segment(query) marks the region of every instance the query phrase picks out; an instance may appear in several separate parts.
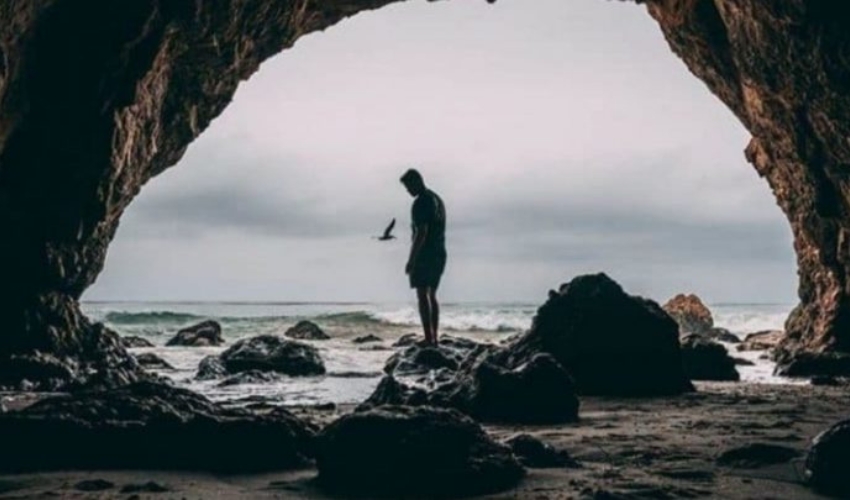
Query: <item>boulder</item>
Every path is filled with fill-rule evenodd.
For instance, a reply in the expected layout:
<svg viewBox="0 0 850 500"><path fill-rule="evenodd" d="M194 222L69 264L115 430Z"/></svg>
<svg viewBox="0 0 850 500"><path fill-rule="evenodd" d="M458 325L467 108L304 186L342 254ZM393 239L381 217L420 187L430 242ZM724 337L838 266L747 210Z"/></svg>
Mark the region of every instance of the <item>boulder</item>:
<svg viewBox="0 0 850 500"><path fill-rule="evenodd" d="M224 365L219 356L215 355L208 355L200 361L198 371L195 377L198 380L211 380L223 377L228 374L227 370Z"/></svg>
<svg viewBox="0 0 850 500"><path fill-rule="evenodd" d="M122 336L120 339L122 345L125 349L130 348L138 348L155 347L152 343L146 339L136 336Z"/></svg>
<svg viewBox="0 0 850 500"><path fill-rule="evenodd" d="M220 324L213 320L209 320L184 328L178 331L176 335L167 342L165 346L189 346L193 347L202 346L217 346L223 344L222 331Z"/></svg>
<svg viewBox="0 0 850 500"><path fill-rule="evenodd" d="M256 370L248 370L226 378L218 384L218 387L226 387L235 385L252 384L260 384L274 382L280 380L280 377L273 372L267 372Z"/></svg>
<svg viewBox="0 0 850 500"><path fill-rule="evenodd" d="M703 334L706 338L720 342L724 342L729 343L738 344L742 341L739 337L726 329L716 327Z"/></svg>
<svg viewBox="0 0 850 500"><path fill-rule="evenodd" d="M734 359L730 357L725 347L718 343L707 339L699 335L689 335L681 339L682 358L685 371L690 380L715 381L740 381L740 376L735 367L736 363Z"/></svg>
<svg viewBox="0 0 850 500"><path fill-rule="evenodd" d="M508 447L493 441L476 422L456 411L426 407L385 406L344 416L327 426L321 433L317 442L318 481L323 488L348 495L399 497L413 494L424 497L476 495L503 491L515 486L524 475L524 469Z"/></svg>
<svg viewBox="0 0 850 500"><path fill-rule="evenodd" d="M683 336L691 334L705 335L709 333L714 327L713 317L710 311L704 304L699 297L693 294L679 294L669 300L662 308L678 323L680 334Z"/></svg>
<svg viewBox="0 0 850 500"><path fill-rule="evenodd" d="M531 468L577 468L581 466L566 451L554 449L551 445L544 443L538 439L528 434L518 434L506 440L505 444L511 448L514 454L524 466Z"/></svg>
<svg viewBox="0 0 850 500"><path fill-rule="evenodd" d="M776 355L776 363L775 374L780 376L793 377L831 376L836 377L850 376L850 354L838 352L826 352L820 353L807 351L787 352L782 351Z"/></svg>
<svg viewBox="0 0 850 500"><path fill-rule="evenodd" d="M578 276L555 292L550 292L550 298L538 311L533 321L531 329L506 347L508 353L507 366L517 366L537 353L549 353L571 374L580 395L654 396L680 394L694 389L683 369L677 324L656 302L626 294L619 285L604 274Z"/></svg>
<svg viewBox="0 0 850 500"><path fill-rule="evenodd" d="M172 370L175 368L170 364L159 356L153 353L143 353L135 356L138 363L143 367L149 369L153 368L156 369L167 369Z"/></svg>
<svg viewBox="0 0 850 500"><path fill-rule="evenodd" d="M399 338L393 343L392 347L407 347L419 343L424 343L424 339L423 334L409 333L404 335Z"/></svg>
<svg viewBox="0 0 850 500"><path fill-rule="evenodd" d="M743 341L738 345L736 347L738 351L750 351L771 350L777 347L784 337L784 331L778 330L772 330L753 333L746 335Z"/></svg>
<svg viewBox="0 0 850 500"><path fill-rule="evenodd" d="M805 461L806 475L809 484L817 490L823 493L842 498L850 498L850 474L848 474L848 464L850 464L850 420L844 420L834 425L821 433L814 438L808 450Z"/></svg>
<svg viewBox="0 0 850 500"><path fill-rule="evenodd" d="M304 340L327 340L331 338L316 324L310 321L302 320L297 323L285 332L284 336L295 339Z"/></svg>
<svg viewBox="0 0 850 500"><path fill-rule="evenodd" d="M757 443L746 444L746 445L726 450L719 455L716 459L717 464L723 466L733 468L755 468L769 465L773 465L787 462L799 456L800 452L792 448L773 444Z"/></svg>
<svg viewBox="0 0 850 500"><path fill-rule="evenodd" d="M382 338L372 334L368 334L368 335L356 337L356 338L352 340L352 343L357 344L371 343L378 342L382 342Z"/></svg>
<svg viewBox="0 0 850 500"><path fill-rule="evenodd" d="M313 427L280 408L265 415L255 415L243 410L226 409L193 392L160 383L144 381L104 391L92 391L44 399L20 411L0 414L0 433L3 437L3 450L0 454L0 472L15 472L76 469L158 469L203 470L221 472L241 472L286 469L306 465L315 433Z"/></svg>
<svg viewBox="0 0 850 500"><path fill-rule="evenodd" d="M272 371L291 376L302 376L321 375L326 372L324 364L316 348L312 346L271 335L263 335L241 340L220 354L220 359L228 373L232 374L249 370Z"/></svg>

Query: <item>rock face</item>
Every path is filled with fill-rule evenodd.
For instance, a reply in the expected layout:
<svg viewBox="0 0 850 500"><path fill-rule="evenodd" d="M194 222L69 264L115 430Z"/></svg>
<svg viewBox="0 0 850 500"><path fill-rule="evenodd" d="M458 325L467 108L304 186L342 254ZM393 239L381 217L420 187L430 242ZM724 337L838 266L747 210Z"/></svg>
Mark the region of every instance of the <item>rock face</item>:
<svg viewBox="0 0 850 500"><path fill-rule="evenodd" d="M2 385L18 385L25 373L38 388L90 383L90 372L109 384L138 378L121 347L109 351L109 336L82 316L77 300L99 274L122 213L146 182L179 160L188 146L230 102L239 83L256 71L263 60L294 44L300 36L323 29L361 11L381 7L397 0L344 0L329 2L234 1L188 2L153 0L128 5L106 0L84 2L9 0L0 3L0 225L5 231L0 243L0 325L0 360ZM780 348L793 356L798 352L850 352L850 195L844 175L850 160L850 115L847 13L842 2L806 0L721 2L708 0L640 0L658 23L674 53L727 105L752 135L745 156L767 181L791 224L800 275L800 303L786 323L787 337Z"/></svg>
<svg viewBox="0 0 850 500"><path fill-rule="evenodd" d="M780 330L776 331L768 331L758 332L746 335L743 341L736 347L738 351L747 351L772 350L778 346L784 337L784 332Z"/></svg>
<svg viewBox="0 0 850 500"><path fill-rule="evenodd" d="M850 420L845 420L836 424L814 438L806 457L806 472L808 481L813 487L822 492L836 497L845 498L850 497L850 477L847 473L847 465L850 461Z"/></svg>
<svg viewBox="0 0 850 500"><path fill-rule="evenodd" d="M115 469L119 468L205 470L224 472L240 472L283 469L305 465L315 430L280 408L267 415L259 416L243 411L227 410L192 392L156 383L142 382L107 391L83 392L74 396L45 399L19 412L0 414L0 432L4 437L4 450L0 455L0 471L9 472L67 469Z"/></svg>
<svg viewBox="0 0 850 500"><path fill-rule="evenodd" d="M179 330L176 335L167 342L165 346L217 346L223 344L222 331L220 324L213 320L208 320Z"/></svg>
<svg viewBox="0 0 850 500"><path fill-rule="evenodd" d="M604 274L577 277L556 292L550 292L550 298L538 311L530 330L507 347L508 364L514 366L521 360L528 359L536 353L548 353L572 375L579 394L634 396L669 395L694 390L683 370L677 324L655 302L626 294L619 285Z"/></svg>
<svg viewBox="0 0 850 500"><path fill-rule="evenodd" d="M781 350L775 358L776 362L775 374L790 377L810 377L818 375L829 376L850 376L850 354L839 352L826 352L822 353L802 352L791 353Z"/></svg>
<svg viewBox="0 0 850 500"><path fill-rule="evenodd" d="M728 353L722 345L697 335L690 335L682 338L682 356L685 372L690 380L715 381L737 381L741 379L736 367L736 362Z"/></svg>
<svg viewBox="0 0 850 500"><path fill-rule="evenodd" d="M263 335L239 341L222 353L219 358L228 373L237 373L250 370L269 371L292 376L301 376L320 375L326 372L323 362L316 348L305 344L287 340L271 335Z"/></svg>
<svg viewBox="0 0 850 500"><path fill-rule="evenodd" d="M424 497L473 495L502 491L514 486L524 476L524 470L509 448L492 440L477 423L456 411L424 407L387 406L344 416L324 429L319 436L317 450L318 480L325 488L351 495L386 496L407 496L413 492ZM369 460L364 460L364 450L368 450Z"/></svg>
<svg viewBox="0 0 850 500"><path fill-rule="evenodd" d="M295 325L287 330L284 334L286 337L303 340L327 340L331 338L317 324L305 320L304 321L300 321Z"/></svg>
<svg viewBox="0 0 850 500"><path fill-rule="evenodd" d="M696 295L690 294L679 294L669 300L662 308L678 323L681 335L695 334L704 335L711 331L714 327L713 318L710 311Z"/></svg>

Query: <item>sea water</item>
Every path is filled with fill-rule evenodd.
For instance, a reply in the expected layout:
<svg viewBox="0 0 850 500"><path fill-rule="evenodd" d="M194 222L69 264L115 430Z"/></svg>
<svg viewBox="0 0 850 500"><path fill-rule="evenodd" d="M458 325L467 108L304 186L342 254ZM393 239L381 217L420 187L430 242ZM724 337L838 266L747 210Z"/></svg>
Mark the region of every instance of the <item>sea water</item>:
<svg viewBox="0 0 850 500"><path fill-rule="evenodd" d="M291 405L334 403L356 403L368 397L380 380L384 361L395 352L391 347L394 340L407 333L420 332L418 314L413 303L318 303L296 302L275 303L195 302L83 302L83 310L93 320L102 322L123 336L138 336L149 340L156 347L132 349L133 353L153 352L169 362L176 369L157 371L182 386L202 393L214 400L238 403L257 401ZM326 376L287 378L275 383L247 384L220 387L218 381L196 381L194 377L200 360L207 355L218 354L239 339L264 334L280 335L300 320L312 320L333 337L330 341L307 341L318 348L328 371ZM451 335L468 337L480 342L497 342L529 328L538 305L527 303L448 303L441 305L441 331ZM710 306L717 326L725 328L742 338L750 332L781 329L793 304L717 304ZM165 343L182 327L212 318L221 324L226 344L220 347L165 347ZM773 376L773 363L762 356L763 352L736 353L733 345L725 344L732 355L753 361L755 366L738 366L744 383L792 383L787 379ZM355 344L353 339L369 333L385 339L381 343Z"/></svg>

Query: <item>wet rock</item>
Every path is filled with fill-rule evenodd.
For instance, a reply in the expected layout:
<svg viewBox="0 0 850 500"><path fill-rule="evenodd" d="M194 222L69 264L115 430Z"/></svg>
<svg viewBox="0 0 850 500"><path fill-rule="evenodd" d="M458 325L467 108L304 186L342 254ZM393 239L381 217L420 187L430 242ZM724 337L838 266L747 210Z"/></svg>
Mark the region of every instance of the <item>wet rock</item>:
<svg viewBox="0 0 850 500"><path fill-rule="evenodd" d="M505 441L505 444L511 448L514 454L524 466L532 468L576 468L581 466L566 451L554 449L551 445L544 443L538 439L528 434L518 434Z"/></svg>
<svg viewBox="0 0 850 500"><path fill-rule="evenodd" d="M325 489L346 494L395 497L409 495L413 492L424 497L474 495L503 491L512 487L524 476L524 470L509 448L492 440L476 422L456 411L426 407L386 406L344 416L324 429L318 439L317 466L319 470L318 482ZM369 460L364 460L364 450L369 450Z"/></svg>
<svg viewBox="0 0 850 500"><path fill-rule="evenodd" d="M778 464L787 462L799 456L800 452L792 448L777 445L760 443L754 443L739 447L730 449L723 452L717 457L716 462L719 465L732 468L755 468L770 465Z"/></svg>
<svg viewBox="0 0 850 500"><path fill-rule="evenodd" d="M210 355L203 358L199 364L198 372L195 377L198 380L210 380L220 378L225 376L229 373L218 355Z"/></svg>
<svg viewBox="0 0 850 500"><path fill-rule="evenodd" d="M143 353L135 356L140 365L148 369L165 369L172 370L175 368L170 364L159 356L153 353Z"/></svg>
<svg viewBox="0 0 850 500"><path fill-rule="evenodd" d="M176 335L167 342L165 346L217 346L223 344L222 331L220 324L213 320L208 320L192 326L179 330Z"/></svg>
<svg viewBox="0 0 850 500"><path fill-rule="evenodd" d="M228 373L236 373L249 370L272 371L291 376L303 376L320 375L326 372L324 364L315 347L271 335L262 335L246 339L240 340L221 354L220 359Z"/></svg>
<svg viewBox="0 0 850 500"><path fill-rule="evenodd" d="M122 346L126 349L127 348L138 348L155 347L152 343L146 339L136 336L124 336L120 338Z"/></svg>
<svg viewBox="0 0 850 500"><path fill-rule="evenodd" d="M811 385L816 386L839 386L844 384L841 379L834 377L821 375L812 377L810 381Z"/></svg>
<svg viewBox="0 0 850 500"><path fill-rule="evenodd" d="M284 336L295 339L304 340L327 340L331 338L316 324L310 321L302 320L285 332Z"/></svg>
<svg viewBox="0 0 850 500"><path fill-rule="evenodd" d="M357 344L371 343L378 342L382 342L383 340L382 338L372 334L368 334L368 335L356 337L356 338L352 340L352 343Z"/></svg>
<svg viewBox="0 0 850 500"><path fill-rule="evenodd" d="M154 481L148 481L148 482L137 484L128 484L122 487L120 491L122 493L162 493L171 491L171 488Z"/></svg>
<svg viewBox="0 0 850 500"><path fill-rule="evenodd" d="M682 339L681 345L683 365L687 376L692 380L715 381L740 381L740 376L735 367L735 362L721 344L714 342L698 335L688 335Z"/></svg>
<svg viewBox="0 0 850 500"><path fill-rule="evenodd" d="M447 368L451 370L456 370L463 358L465 352L459 352L439 347L413 345L391 356L385 364L384 373L401 376L425 373L442 368Z"/></svg>
<svg viewBox="0 0 850 500"><path fill-rule="evenodd" d="M741 339L739 337L728 330L723 328L719 328L715 327L703 335L707 338L715 341L736 344L741 343Z"/></svg>
<svg viewBox="0 0 850 500"><path fill-rule="evenodd" d="M775 375L790 377L810 377L818 375L829 376L850 376L850 354L838 352L828 352L818 353L806 351L794 352L784 352L778 352L775 359L777 363L775 370Z"/></svg>
<svg viewBox="0 0 850 500"><path fill-rule="evenodd" d="M641 396L671 395L694 390L683 370L677 323L671 318L653 301L626 294L619 285L604 274L577 277L556 292L550 292L550 298L538 311L530 330L506 347L508 353L506 366L515 366L539 353L549 353L571 374L579 394L596 395Z"/></svg>
<svg viewBox="0 0 850 500"><path fill-rule="evenodd" d="M753 333L746 335L743 341L736 347L738 351L751 351L772 350L778 346L784 337L784 332L780 330L772 330L770 331L764 331Z"/></svg>
<svg viewBox="0 0 850 500"><path fill-rule="evenodd" d="M92 480L86 480L78 482L74 485L74 489L81 491L89 492L98 491L102 491L114 488L115 484L109 481L101 479L94 479Z"/></svg>
<svg viewBox="0 0 850 500"><path fill-rule="evenodd" d="M402 336L393 343L392 347L407 347L424 341L424 337L420 334L413 333L409 333Z"/></svg>
<svg viewBox="0 0 850 500"><path fill-rule="evenodd" d="M834 425L821 433L814 438L808 450L805 463L807 480L812 487L821 492L838 497L845 498L850 497L850 476L847 468L850 463L850 420L844 420Z"/></svg>
<svg viewBox="0 0 850 500"><path fill-rule="evenodd" d="M0 430L4 443L0 458L0 472L78 469L158 469L203 470L225 472L272 470L301 466L306 463L314 432L312 427L281 409L266 415L257 415L241 410L226 409L193 392L158 383L140 382L119 388L44 399L23 410L0 415Z"/></svg>
<svg viewBox="0 0 850 500"><path fill-rule="evenodd" d="M732 359L735 365L738 366L755 366L755 363L749 360L743 358L733 357Z"/></svg>
<svg viewBox="0 0 850 500"><path fill-rule="evenodd" d="M235 385L252 384L259 384L275 382L280 380L280 377L273 372L269 372L256 370L248 370L226 378L217 385L220 387L226 387Z"/></svg>
<svg viewBox="0 0 850 500"><path fill-rule="evenodd" d="M710 311L704 304L699 297L693 294L679 294L669 300L662 308L676 321L679 326L680 335L684 336L691 334L706 335L714 328L714 324L712 315Z"/></svg>

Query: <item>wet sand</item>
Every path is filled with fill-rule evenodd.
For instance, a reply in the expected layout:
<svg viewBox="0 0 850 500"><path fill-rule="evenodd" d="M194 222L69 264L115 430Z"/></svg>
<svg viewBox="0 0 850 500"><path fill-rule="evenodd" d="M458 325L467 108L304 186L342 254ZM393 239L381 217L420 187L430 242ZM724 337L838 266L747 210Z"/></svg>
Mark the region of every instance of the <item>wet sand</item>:
<svg viewBox="0 0 850 500"><path fill-rule="evenodd" d="M557 448L566 450L583 465L577 469L530 469L527 478L511 491L480 498L560 499L579 498L728 498L732 499L821 498L802 484L804 452L811 438L834 422L846 417L850 401L846 387L785 386L732 383L699 383L697 393L674 398L639 399L583 398L580 423L555 426L487 426L488 431L499 440L520 432L532 434ZM247 475L216 475L205 473L147 471L81 471L0 476L0 498L155 498L159 499L268 498L330 498L312 484L316 469ZM716 459L724 451L756 443L775 445L797 451L800 457L771 464L745 463L719 464ZM296 408L295 412L317 423L325 423L352 409L348 405L334 409ZM171 491L122 493L123 486L152 481ZM74 485L97 478L115 485L99 491L79 491Z"/></svg>

